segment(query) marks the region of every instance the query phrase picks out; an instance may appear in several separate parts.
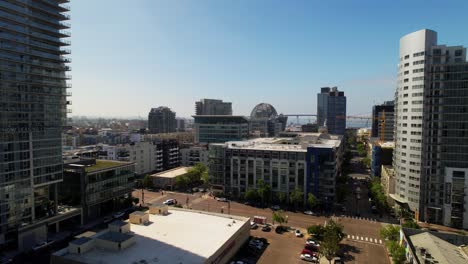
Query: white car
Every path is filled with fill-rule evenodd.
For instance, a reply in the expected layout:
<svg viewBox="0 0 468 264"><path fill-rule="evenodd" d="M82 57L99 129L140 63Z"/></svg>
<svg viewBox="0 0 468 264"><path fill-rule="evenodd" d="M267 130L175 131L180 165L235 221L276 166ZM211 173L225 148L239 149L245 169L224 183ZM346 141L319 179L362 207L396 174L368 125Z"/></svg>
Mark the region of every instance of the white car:
<svg viewBox="0 0 468 264"><path fill-rule="evenodd" d="M227 198L221 197L217 197L216 200L222 202L228 202Z"/></svg>
<svg viewBox="0 0 468 264"><path fill-rule="evenodd" d="M303 212L303 213L307 215L312 215L313 216L317 214L313 212L314 211L308 210Z"/></svg>
<svg viewBox="0 0 468 264"><path fill-rule="evenodd" d="M307 239L306 244L307 245L311 245L319 247L320 245L319 243L311 239Z"/></svg>
<svg viewBox="0 0 468 264"><path fill-rule="evenodd" d="M164 201L163 204L167 205L171 205L175 204L175 199L168 199Z"/></svg>
<svg viewBox="0 0 468 264"><path fill-rule="evenodd" d="M295 230L295 236L298 237L302 237L303 235L300 230Z"/></svg>
<svg viewBox="0 0 468 264"><path fill-rule="evenodd" d="M310 255L311 254L301 254L300 258L303 260L311 262L318 262L318 258Z"/></svg>
<svg viewBox="0 0 468 264"><path fill-rule="evenodd" d="M250 228L253 229L257 229L258 227L258 226L255 222L251 221L250 224Z"/></svg>
<svg viewBox="0 0 468 264"><path fill-rule="evenodd" d="M275 211L277 210L280 210L281 209L280 206L276 205L274 205L270 208Z"/></svg>
<svg viewBox="0 0 468 264"><path fill-rule="evenodd" d="M114 214L113 213L113 218L116 219L118 219L124 216L124 212L118 211L120 212L118 212Z"/></svg>

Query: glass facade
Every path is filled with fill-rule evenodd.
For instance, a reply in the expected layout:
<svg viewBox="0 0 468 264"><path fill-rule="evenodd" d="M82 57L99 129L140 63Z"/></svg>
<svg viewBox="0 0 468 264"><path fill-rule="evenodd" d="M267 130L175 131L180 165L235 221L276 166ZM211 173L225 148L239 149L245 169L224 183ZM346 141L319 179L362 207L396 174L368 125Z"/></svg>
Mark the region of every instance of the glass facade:
<svg viewBox="0 0 468 264"><path fill-rule="evenodd" d="M344 135L346 127L346 98L343 91L338 91L337 87L322 87L321 92L317 96L317 122L319 126L327 126L329 134Z"/></svg>
<svg viewBox="0 0 468 264"><path fill-rule="evenodd" d="M49 211L41 205L50 197L49 186L62 180L62 161L61 138L62 126L66 123L68 86L67 81L71 77L65 74L70 68L65 64L71 61L65 55L71 52L61 47L70 45L69 41L63 40L71 35L65 31L70 25L64 22L70 18L64 13L70 10L64 4L69 1L36 0L2 0L0 4L0 241L10 242L10 232L14 232L16 228L35 221L42 216L44 211Z"/></svg>

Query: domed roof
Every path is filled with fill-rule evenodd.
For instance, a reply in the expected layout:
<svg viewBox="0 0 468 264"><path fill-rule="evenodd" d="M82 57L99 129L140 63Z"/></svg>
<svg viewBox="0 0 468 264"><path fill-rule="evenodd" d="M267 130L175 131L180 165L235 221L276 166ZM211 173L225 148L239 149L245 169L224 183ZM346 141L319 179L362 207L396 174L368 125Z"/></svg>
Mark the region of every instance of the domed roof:
<svg viewBox="0 0 468 264"><path fill-rule="evenodd" d="M257 105L256 105L252 111L251 114L251 118L254 119L277 117L277 112L275 108L271 105L267 103L261 103Z"/></svg>

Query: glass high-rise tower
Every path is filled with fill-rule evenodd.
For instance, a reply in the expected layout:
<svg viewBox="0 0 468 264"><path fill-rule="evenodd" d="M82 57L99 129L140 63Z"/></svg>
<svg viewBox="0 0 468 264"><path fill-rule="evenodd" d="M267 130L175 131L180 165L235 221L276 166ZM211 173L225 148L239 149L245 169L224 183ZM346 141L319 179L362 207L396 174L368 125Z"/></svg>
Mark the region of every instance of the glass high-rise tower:
<svg viewBox="0 0 468 264"><path fill-rule="evenodd" d="M22 237L21 232L57 214L56 184L62 181L62 145L61 136L62 128L66 122L68 89L70 85L66 82L70 77L65 73L71 69L66 64L71 60L63 55L71 54L64 46L69 46L70 42L63 39L71 36L66 30L71 26L63 21L69 20L69 7L64 4L69 0L1 0L0 5L0 247L9 244L15 244L17 240L22 245L35 242L34 232L29 237Z"/></svg>

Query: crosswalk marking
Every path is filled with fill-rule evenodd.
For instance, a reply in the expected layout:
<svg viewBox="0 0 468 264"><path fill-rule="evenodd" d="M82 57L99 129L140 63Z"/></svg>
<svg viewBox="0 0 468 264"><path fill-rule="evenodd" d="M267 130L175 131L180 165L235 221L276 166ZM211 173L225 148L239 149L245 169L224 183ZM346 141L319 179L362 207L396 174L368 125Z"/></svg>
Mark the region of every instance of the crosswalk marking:
<svg viewBox="0 0 468 264"><path fill-rule="evenodd" d="M358 241L373 243L378 244L382 244L382 240L375 238L361 236L355 235L349 235L348 233L347 237L348 239Z"/></svg>

